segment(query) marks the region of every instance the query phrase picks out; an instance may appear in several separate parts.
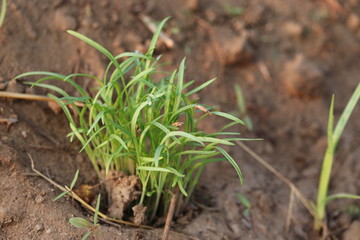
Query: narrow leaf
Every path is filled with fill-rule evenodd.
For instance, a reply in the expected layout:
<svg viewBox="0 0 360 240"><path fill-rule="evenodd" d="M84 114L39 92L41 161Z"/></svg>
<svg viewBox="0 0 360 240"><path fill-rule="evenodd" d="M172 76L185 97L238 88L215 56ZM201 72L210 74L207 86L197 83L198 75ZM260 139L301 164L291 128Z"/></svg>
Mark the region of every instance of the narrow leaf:
<svg viewBox="0 0 360 240"><path fill-rule="evenodd" d="M97 225L98 221L98 216L100 204L101 194L99 194L97 199L95 212L94 217L94 225Z"/></svg>
<svg viewBox="0 0 360 240"><path fill-rule="evenodd" d="M79 170L77 170L74 177L70 186L70 189L74 189L73 188L78 178L79 172Z"/></svg>
<svg viewBox="0 0 360 240"><path fill-rule="evenodd" d="M74 218L70 218L69 221L74 227L79 228L91 228L92 226L92 224L88 221L87 220L80 217L72 217Z"/></svg>
<svg viewBox="0 0 360 240"><path fill-rule="evenodd" d="M239 177L241 185L243 182L243 176L239 167L235 161L224 149L220 147L216 147L224 156L231 164L235 169Z"/></svg>

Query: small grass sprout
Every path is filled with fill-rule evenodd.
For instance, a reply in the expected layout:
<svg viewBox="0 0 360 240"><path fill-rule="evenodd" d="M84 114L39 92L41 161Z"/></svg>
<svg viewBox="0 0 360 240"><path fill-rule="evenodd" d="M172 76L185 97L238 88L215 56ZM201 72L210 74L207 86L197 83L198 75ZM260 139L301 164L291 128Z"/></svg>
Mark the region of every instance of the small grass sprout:
<svg viewBox="0 0 360 240"><path fill-rule="evenodd" d="M69 219L70 224L77 228L83 228L88 229L88 232L83 236L81 240L84 240L88 238L92 233L96 233L97 228L100 226L98 222L98 215L100 204L101 195L99 194L97 199L95 212L93 220L93 223L92 223L85 219L80 217L73 217Z"/></svg>
<svg viewBox="0 0 360 240"><path fill-rule="evenodd" d="M242 205L246 208L245 209L243 212L243 215L248 218L250 217L251 211L250 213L251 209L251 204L249 200L242 194L238 193L237 196Z"/></svg>
<svg viewBox="0 0 360 240"><path fill-rule="evenodd" d="M34 83L27 83L54 91L56 94L48 94L51 98L55 99L62 108L68 120L71 131L68 136L72 142L76 137L82 144L81 150L86 152L101 181L105 178L103 172L107 173L111 170L121 171L131 175L137 175L141 182L141 194L137 203L147 207L147 216L151 221L157 216L163 216L167 213L174 190L178 188L183 196L178 202L177 210L188 200L184 197L191 195L206 164L211 162L228 161L235 169L242 184L243 177L240 169L234 159L223 149L222 145L234 145L234 141L244 140L238 137L239 133L225 131L230 127L237 124L245 124L240 119L224 112L216 111L211 107L199 103L197 99L193 99L192 95L210 85L215 79L210 80L191 90L187 90L195 81L185 82L184 78L185 66L185 59L181 61L179 69L169 73L160 72L159 65L160 57L153 57L155 46L161 30L168 18L160 23L150 43L149 48L146 54L127 52L114 56L106 49L98 43L79 33L69 30L68 33L92 46L106 56L110 61L101 80L89 74L76 73L65 76L57 73L47 72L30 72L19 75L17 79L40 74L44 76ZM230 121L219 132L209 134L197 129L199 122L207 120L211 122L214 117L221 117ZM98 85L97 92L93 95L84 90L73 78L92 78ZM67 82L72 85L77 92L78 96L72 96L60 88L42 81L55 80ZM155 76L161 76L160 80L154 81Z"/></svg>
<svg viewBox="0 0 360 240"><path fill-rule="evenodd" d="M77 170L72 181L69 189L70 189L71 192L72 190L73 189L78 178L79 172L79 170ZM68 194L69 194L69 191L65 191L63 192L53 199L54 202L58 200Z"/></svg>
<svg viewBox="0 0 360 240"><path fill-rule="evenodd" d="M360 97L360 82L356 88L354 92L346 106L335 128L333 127L334 123L334 96L332 97L329 114L328 126L327 130L328 140L327 148L324 157L320 176L318 189L317 202L315 206L316 217L315 222L315 229L319 230L323 224L324 219L325 217L326 205L329 201L334 199L341 198L360 199L360 196L352 194L345 193L341 193L332 195L328 195L328 190L330 179L332 167L334 159L334 154L339 140L347 123L349 118L353 111Z"/></svg>
<svg viewBox="0 0 360 240"><path fill-rule="evenodd" d="M240 112L240 116L243 120L248 129L248 130L252 131L253 129L253 124L251 119L247 112L245 100L244 95L241 88L239 84L235 84L234 87L238 107Z"/></svg>

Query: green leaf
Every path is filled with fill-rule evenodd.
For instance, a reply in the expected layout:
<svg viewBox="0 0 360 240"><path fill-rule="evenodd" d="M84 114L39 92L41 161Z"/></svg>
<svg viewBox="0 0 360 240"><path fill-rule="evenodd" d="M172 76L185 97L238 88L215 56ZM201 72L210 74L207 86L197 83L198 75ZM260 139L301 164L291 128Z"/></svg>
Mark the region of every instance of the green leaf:
<svg viewBox="0 0 360 240"><path fill-rule="evenodd" d="M111 134L109 138L112 139L114 139L120 143L127 151L128 149L128 148L126 144L118 135L112 134L112 136Z"/></svg>
<svg viewBox="0 0 360 240"><path fill-rule="evenodd" d="M187 97L203 89L204 88L205 88L216 80L216 78L212 78L214 79L209 80L198 87L192 90L185 94L186 97L187 95Z"/></svg>
<svg viewBox="0 0 360 240"><path fill-rule="evenodd" d="M27 72L16 76L14 79L24 78L25 77L37 75L44 75L52 77L54 79L62 80L67 76L56 73L44 71L33 71L31 72ZM32 84L34 84L33 82Z"/></svg>
<svg viewBox="0 0 360 240"><path fill-rule="evenodd" d="M81 240L85 240L91 235L92 231L87 232L84 236L83 236Z"/></svg>
<svg viewBox="0 0 360 240"><path fill-rule="evenodd" d="M223 139L214 138L210 137L197 137L198 140L205 142L215 143L218 144L231 145L235 145L235 144Z"/></svg>
<svg viewBox="0 0 360 240"><path fill-rule="evenodd" d="M224 156L231 164L235 169L239 177L241 185L243 182L243 176L239 167L235 161L224 149L220 147L216 147Z"/></svg>
<svg viewBox="0 0 360 240"><path fill-rule="evenodd" d="M327 132L328 138L328 146L332 146L333 135L334 125L334 95L332 95L331 103L329 111L328 122Z"/></svg>
<svg viewBox="0 0 360 240"><path fill-rule="evenodd" d="M154 158L155 167L158 167L159 165L160 156L162 151L164 147L164 145L159 145L156 149L155 151Z"/></svg>
<svg viewBox="0 0 360 240"><path fill-rule="evenodd" d="M180 178L178 181L178 185L181 192L184 196L188 197L188 195L185 190L183 184L182 180Z"/></svg>
<svg viewBox="0 0 360 240"><path fill-rule="evenodd" d="M344 198L351 199L360 200L360 195L351 194L345 193L337 193L339 194L334 194L329 196L326 198L326 202L328 202L335 199L339 199Z"/></svg>
<svg viewBox="0 0 360 240"><path fill-rule="evenodd" d="M239 193L238 195L237 193L237 196L241 203L247 208L251 208L251 204L245 196Z"/></svg>
<svg viewBox="0 0 360 240"><path fill-rule="evenodd" d="M1 27L4 21L6 13L7 4L7 0L2 0L2 4L0 14L0 27Z"/></svg>
<svg viewBox="0 0 360 240"><path fill-rule="evenodd" d="M238 118L226 113L222 112L214 111L216 112L211 112L211 114L212 114L226 118L240 124L245 125L245 123L241 120Z"/></svg>
<svg viewBox="0 0 360 240"><path fill-rule="evenodd" d="M69 221L74 227L79 228L91 228L93 225L88 221L87 220L80 217L73 217L69 219Z"/></svg>
<svg viewBox="0 0 360 240"><path fill-rule="evenodd" d="M62 192L62 193L58 195L58 196L53 199L54 202L58 200L67 194L69 193L67 192Z"/></svg>
<svg viewBox="0 0 360 240"><path fill-rule="evenodd" d="M154 172L163 172L172 173L179 177L184 177L185 175L180 173L174 169L170 167L163 168L161 167L151 167L143 166L139 166L138 165L137 170L140 170Z"/></svg>
<svg viewBox="0 0 360 240"><path fill-rule="evenodd" d="M198 142L199 143L204 146L204 144L201 140L194 136L188 133L180 131L174 131L169 133L163 138L163 139L160 144L161 145L163 145L169 137L176 136L178 136L186 138L192 141Z"/></svg>
<svg viewBox="0 0 360 240"><path fill-rule="evenodd" d="M109 58L109 59L114 65L117 69L119 72L120 70L120 68L118 63L114 56L105 48L98 43L91 39L77 32L71 30L67 30L68 33L76 37L85 42L99 51Z"/></svg>
<svg viewBox="0 0 360 240"><path fill-rule="evenodd" d="M99 194L97 199L95 212L94 217L94 222L93 220L94 225L97 225L98 223L98 216L100 204L101 194Z"/></svg>
<svg viewBox="0 0 360 240"><path fill-rule="evenodd" d="M181 62L179 68L179 70L177 80L177 90L175 99L173 109L172 111L175 112L178 110L181 100L183 87L184 74L185 64L185 57ZM175 114L171 115L174 116L174 115Z"/></svg>
<svg viewBox="0 0 360 240"><path fill-rule="evenodd" d="M70 186L71 191L72 190L78 178L79 172L79 170L77 170L74 177Z"/></svg>
<svg viewBox="0 0 360 240"><path fill-rule="evenodd" d="M171 18L169 17L165 18L158 26L157 29L154 34L152 39L149 45L149 49L147 54L148 56L152 56L153 53L156 45L156 43L163 27L166 22Z"/></svg>
<svg viewBox="0 0 360 240"><path fill-rule="evenodd" d="M352 112L360 97L360 84L359 82L353 94L347 104L337 124L333 133L333 148L335 148L344 129Z"/></svg>

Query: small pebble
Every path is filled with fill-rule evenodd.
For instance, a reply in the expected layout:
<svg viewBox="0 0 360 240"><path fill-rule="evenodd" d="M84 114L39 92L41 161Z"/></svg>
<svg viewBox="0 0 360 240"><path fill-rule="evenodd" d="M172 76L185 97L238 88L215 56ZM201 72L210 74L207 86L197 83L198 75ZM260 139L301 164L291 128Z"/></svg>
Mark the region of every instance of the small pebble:
<svg viewBox="0 0 360 240"><path fill-rule="evenodd" d="M284 69L282 73L282 77L284 84L285 88L290 95L296 97L300 98L309 99L317 97L322 94L325 78L324 74L320 68L314 63L308 60L302 55L298 54L295 59L285 63L284 65Z"/></svg>
<svg viewBox="0 0 360 240"><path fill-rule="evenodd" d="M95 23L92 23L92 28L94 29L98 29L100 26L101 25L97 22L93 22Z"/></svg>
<svg viewBox="0 0 360 240"><path fill-rule="evenodd" d="M360 18L357 14L353 13L352 14L351 13L347 19L347 25L350 29L354 31L358 29L360 26Z"/></svg>
<svg viewBox="0 0 360 240"><path fill-rule="evenodd" d="M304 31L304 29L302 25L296 22L290 21L288 21L283 24L282 29L286 35L290 37L297 38L301 37Z"/></svg>
<svg viewBox="0 0 360 240"><path fill-rule="evenodd" d="M76 29L77 25L76 19L72 16L68 14L65 10L66 9L59 9L55 14L54 23L60 30L65 31L69 29L73 30Z"/></svg>
<svg viewBox="0 0 360 240"><path fill-rule="evenodd" d="M254 51L253 49L249 43L249 36L247 32L242 32L244 33L239 36L235 36L224 39L222 43L224 54L225 60L224 58L225 64L226 65L234 65L232 64L251 62L253 59L254 55Z"/></svg>
<svg viewBox="0 0 360 240"><path fill-rule="evenodd" d="M197 11L199 8L199 0L186 0L185 4L186 8L187 8L192 11Z"/></svg>
<svg viewBox="0 0 360 240"><path fill-rule="evenodd" d="M0 82L0 90L5 90L7 86L8 85L4 82Z"/></svg>
<svg viewBox="0 0 360 240"><path fill-rule="evenodd" d="M35 230L37 232L39 232L44 230L44 225L41 223L37 224L36 223Z"/></svg>
<svg viewBox="0 0 360 240"><path fill-rule="evenodd" d="M6 90L10 92L20 93L24 93L25 91L25 86L19 83L14 79L10 81L7 86Z"/></svg>
<svg viewBox="0 0 360 240"><path fill-rule="evenodd" d="M45 200L45 198L43 196L39 195L37 195L35 199L35 203L39 204L44 202Z"/></svg>
<svg viewBox="0 0 360 240"><path fill-rule="evenodd" d="M27 138L27 131L23 130L22 132L21 130L21 135L25 138Z"/></svg>

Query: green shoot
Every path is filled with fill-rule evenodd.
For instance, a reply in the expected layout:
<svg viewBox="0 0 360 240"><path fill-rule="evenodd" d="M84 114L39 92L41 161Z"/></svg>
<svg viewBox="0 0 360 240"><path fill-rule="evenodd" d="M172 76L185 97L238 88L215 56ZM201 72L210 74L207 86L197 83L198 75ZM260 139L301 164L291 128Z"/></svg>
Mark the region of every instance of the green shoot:
<svg viewBox="0 0 360 240"><path fill-rule="evenodd" d="M243 215L246 217L250 217L251 204L247 198L243 195L239 193L238 195L237 193L237 196L240 201L245 208L244 212L243 210Z"/></svg>
<svg viewBox="0 0 360 240"><path fill-rule="evenodd" d="M28 84L49 89L54 93L48 95L58 102L68 120L71 131L68 136L72 142L76 137L82 145L81 151L86 152L100 180L104 177L102 171L107 173L111 170L121 171L130 174L137 175L142 185L142 192L137 204L147 206L147 215L153 220L155 216L162 216L167 213L172 193L177 186L184 197L190 196L199 179L205 165L210 162L227 161L235 168L241 183L243 179L240 169L235 161L220 145L234 145L234 141L243 140L235 137L238 133L225 131L228 127L238 124L244 124L241 120L229 114L217 111L212 111L212 107L207 109L198 103L198 99L192 100L191 95L205 88L215 80L213 79L192 90L187 89L193 82L185 83L185 58L180 64L179 68L171 73L164 73L160 70L159 57L155 58L153 54L161 29L168 19L161 22L150 43L149 49L146 54L134 53L124 53L114 56L98 43L74 31L67 31L73 36L85 42L105 55L110 61L102 79L87 74L75 73L67 76L50 72L30 72L19 75L17 79L35 75L44 75L37 82ZM205 120L209 121L219 116L230 122L217 133L208 134L197 129L198 123ZM73 80L76 78L91 78L98 83L97 92L94 96L88 93L78 84ZM60 88L43 82L46 80L63 81L69 83L79 95L73 97ZM154 80L154 74L163 77L159 80ZM187 201L177 201L180 204Z"/></svg>
<svg viewBox="0 0 360 240"><path fill-rule="evenodd" d="M96 208L95 214L93 220L93 224L91 223L87 220L83 218L79 217L73 217L69 219L70 224L77 228L84 228L88 229L88 231L82 238L82 240L84 240L88 238L91 234L91 233L95 233L97 228L99 227L98 220L98 215L100 203L100 194L99 194L97 199Z"/></svg>
<svg viewBox="0 0 360 240"><path fill-rule="evenodd" d="M333 162L334 154L339 140L351 114L360 97L360 82L356 88L353 94L343 112L335 128L333 127L334 123L334 95L332 98L329 114L328 131L328 144L325 155L323 161L319 183L317 199L317 203L315 207L316 214L315 225L315 229L319 230L323 223L325 216L326 205L328 201L338 198L343 198L360 199L360 196L355 195L351 194L344 194L344 193L328 196L328 190Z"/></svg>
<svg viewBox="0 0 360 240"><path fill-rule="evenodd" d="M0 13L0 26L1 28L4 21L6 13L7 3L7 1L6 0L2 0L2 3Z"/></svg>
<svg viewBox="0 0 360 240"><path fill-rule="evenodd" d="M71 184L69 189L72 190L75 185L76 182L78 178L79 172L79 170L77 170ZM58 195L58 196L53 199L54 202L58 200L67 194L69 193L67 192L62 192L62 193Z"/></svg>
<svg viewBox="0 0 360 240"><path fill-rule="evenodd" d="M244 13L244 9L241 7L239 7L233 6L227 3L223 3L223 8L226 13L227 14L234 17L237 16L239 16L243 14Z"/></svg>
<svg viewBox="0 0 360 240"><path fill-rule="evenodd" d="M248 129L251 131L253 130L253 125L252 121L247 112L245 102L244 96L242 92L241 88L239 84L235 84L235 92L237 100L237 104L240 111L240 116L243 120Z"/></svg>

